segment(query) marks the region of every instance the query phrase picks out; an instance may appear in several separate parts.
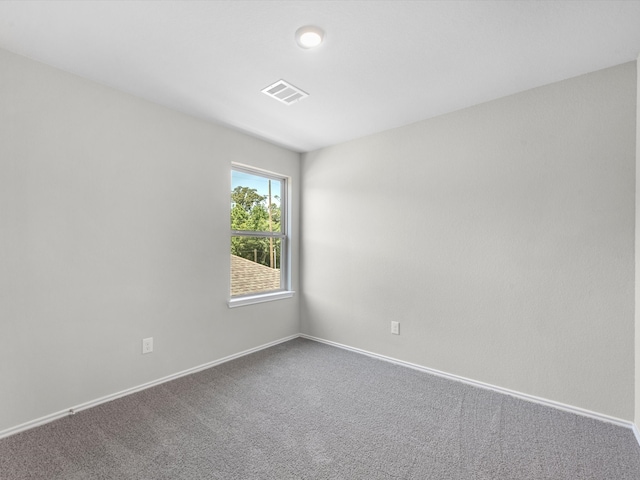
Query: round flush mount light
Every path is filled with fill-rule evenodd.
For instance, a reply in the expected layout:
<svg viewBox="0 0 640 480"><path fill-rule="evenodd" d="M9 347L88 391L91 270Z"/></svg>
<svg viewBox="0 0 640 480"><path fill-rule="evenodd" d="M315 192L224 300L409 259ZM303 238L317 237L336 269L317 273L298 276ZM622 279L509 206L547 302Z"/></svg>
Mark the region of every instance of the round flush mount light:
<svg viewBox="0 0 640 480"><path fill-rule="evenodd" d="M324 38L324 31L318 27L312 26L303 26L296 31L295 35L296 41L300 47L307 49L313 48L319 46L322 42Z"/></svg>

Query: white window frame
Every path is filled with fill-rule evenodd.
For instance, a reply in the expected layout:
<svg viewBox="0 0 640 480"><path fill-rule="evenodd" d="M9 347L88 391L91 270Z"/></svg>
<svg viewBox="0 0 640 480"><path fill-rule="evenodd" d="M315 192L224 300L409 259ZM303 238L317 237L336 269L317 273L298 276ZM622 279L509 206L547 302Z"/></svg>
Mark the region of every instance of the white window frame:
<svg viewBox="0 0 640 480"><path fill-rule="evenodd" d="M263 292L251 293L243 295L231 296L231 267L229 271L229 295L228 306L231 308L277 300L292 297L295 292L291 290L290 267L291 248L290 244L289 215L290 210L289 197L289 177L243 164L231 163L230 180L234 171L245 173L281 182L281 197L280 201L281 221L281 232L269 232L238 230L230 229L229 246L231 245L231 238L235 236L276 238L280 240L280 289Z"/></svg>

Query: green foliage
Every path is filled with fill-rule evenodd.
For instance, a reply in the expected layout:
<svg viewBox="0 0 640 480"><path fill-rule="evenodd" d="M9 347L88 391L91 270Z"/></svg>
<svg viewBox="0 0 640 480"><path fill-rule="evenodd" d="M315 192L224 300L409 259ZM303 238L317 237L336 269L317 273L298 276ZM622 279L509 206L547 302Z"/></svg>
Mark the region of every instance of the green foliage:
<svg viewBox="0 0 640 480"><path fill-rule="evenodd" d="M247 187L238 186L233 190L231 194L232 206L236 205L248 212L255 206L260 204L265 201L265 196L259 195L256 189L251 189Z"/></svg>
<svg viewBox="0 0 640 480"><path fill-rule="evenodd" d="M281 213L278 196L274 196L270 207L267 196L259 195L256 189L238 186L231 193L231 229L236 230L270 232L279 232L281 228ZM231 253L270 267L270 242L268 237L255 237L233 236L231 240ZM281 247L279 239L273 239L273 246L275 261L274 268L280 268L280 251ZM269 206L271 210L271 227L269 223Z"/></svg>

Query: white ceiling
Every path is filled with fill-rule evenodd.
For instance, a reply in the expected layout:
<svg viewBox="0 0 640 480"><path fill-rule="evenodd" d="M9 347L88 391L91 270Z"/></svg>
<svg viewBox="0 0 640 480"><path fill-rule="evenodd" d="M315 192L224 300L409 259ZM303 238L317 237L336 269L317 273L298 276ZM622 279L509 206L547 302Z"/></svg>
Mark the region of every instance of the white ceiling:
<svg viewBox="0 0 640 480"><path fill-rule="evenodd" d="M636 59L640 51L640 1L231 1L0 1L0 47L201 118L232 127L297 151L308 151L446 113L503 96ZM282 78L309 93L309 97L289 107L261 93L261 89ZM315 50L301 50L293 39L296 28L309 24L318 25L326 31L325 43Z"/></svg>

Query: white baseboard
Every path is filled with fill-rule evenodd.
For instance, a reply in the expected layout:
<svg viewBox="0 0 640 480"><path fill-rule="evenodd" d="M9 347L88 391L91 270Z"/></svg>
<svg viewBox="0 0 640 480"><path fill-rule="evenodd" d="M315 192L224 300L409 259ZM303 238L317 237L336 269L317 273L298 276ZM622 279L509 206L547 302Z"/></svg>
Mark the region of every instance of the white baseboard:
<svg viewBox="0 0 640 480"><path fill-rule="evenodd" d="M305 334L296 334L203 364L156 380L112 394L27 422L11 428L0 431L0 439L16 434L76 413L112 400L200 371L232 360L300 337L340 348L438 376L511 396L550 407L631 429L640 446L640 431L635 423L573 406L473 380L379 354Z"/></svg>
<svg viewBox="0 0 640 480"><path fill-rule="evenodd" d="M90 408L142 390L200 371L273 346L299 337L299 333L266 344L212 361L138 386L137 386L87 402L69 408L55 413L50 414L34 420L0 431L0 439L6 437L13 435L38 426L45 424Z"/></svg>
<svg viewBox="0 0 640 480"><path fill-rule="evenodd" d="M632 430L639 444L640 444L640 432L635 424L632 422L573 406L500 387L471 379L415 364L372 352L305 334L301 334L300 337L337 347L379 359L410 368L474 386L504 394L546 406L624 427Z"/></svg>
<svg viewBox="0 0 640 480"><path fill-rule="evenodd" d="M639 445L640 445L640 431L635 423L632 423L632 430Z"/></svg>

